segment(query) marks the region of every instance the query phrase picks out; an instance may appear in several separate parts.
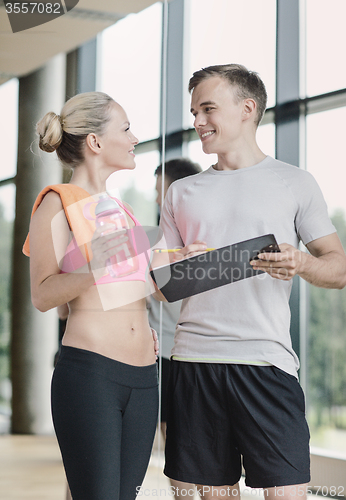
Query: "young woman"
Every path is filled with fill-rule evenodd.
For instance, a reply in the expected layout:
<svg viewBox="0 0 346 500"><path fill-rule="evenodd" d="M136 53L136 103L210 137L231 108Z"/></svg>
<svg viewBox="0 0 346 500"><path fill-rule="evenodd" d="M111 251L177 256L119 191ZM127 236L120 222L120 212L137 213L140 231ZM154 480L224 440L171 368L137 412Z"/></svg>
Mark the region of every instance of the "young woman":
<svg viewBox="0 0 346 500"><path fill-rule="evenodd" d="M90 200L97 201L100 193L105 193L106 179L115 171L135 168L134 149L138 141L131 131L129 121L123 108L107 95L98 91L75 96L66 103L59 116L51 112L44 116L37 126L41 149L48 152L56 151L60 160L74 169L70 184L49 186L40 193L34 206L30 227L30 247L27 239L23 252L30 255L32 302L41 312L68 303L69 316L52 382L52 416L73 500L132 500L143 481L149 460L157 421L158 401L158 388L156 363L157 337L148 324L145 297L147 255L138 254L138 270L119 279L108 274L106 262L122 248L133 228L140 231L140 227L129 206L117 200L130 228L114 232L114 226L96 228L93 222L86 219L86 207L89 216L94 205L86 205ZM104 235L105 229L113 231Z"/></svg>

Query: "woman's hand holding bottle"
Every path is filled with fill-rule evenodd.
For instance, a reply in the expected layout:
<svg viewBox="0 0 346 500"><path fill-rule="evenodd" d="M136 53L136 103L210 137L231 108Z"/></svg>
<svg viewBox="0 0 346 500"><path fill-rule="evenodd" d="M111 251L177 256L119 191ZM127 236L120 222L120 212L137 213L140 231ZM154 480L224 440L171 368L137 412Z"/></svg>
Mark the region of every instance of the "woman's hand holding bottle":
<svg viewBox="0 0 346 500"><path fill-rule="evenodd" d="M114 224L106 224L96 228L91 242L91 246L93 257L90 263L92 271L95 272L100 273L100 277L109 272L107 268L109 265L110 259L116 255L128 241L127 230L125 229L115 229Z"/></svg>
<svg viewBox="0 0 346 500"><path fill-rule="evenodd" d="M95 209L95 219L96 229L93 236L92 243L93 258L92 263L92 271L101 269L103 272L102 276L106 273L106 269L113 279L129 275L138 270L138 258L129 239L128 232L128 225L125 215L121 210L119 204L113 199L106 195L102 195Z"/></svg>

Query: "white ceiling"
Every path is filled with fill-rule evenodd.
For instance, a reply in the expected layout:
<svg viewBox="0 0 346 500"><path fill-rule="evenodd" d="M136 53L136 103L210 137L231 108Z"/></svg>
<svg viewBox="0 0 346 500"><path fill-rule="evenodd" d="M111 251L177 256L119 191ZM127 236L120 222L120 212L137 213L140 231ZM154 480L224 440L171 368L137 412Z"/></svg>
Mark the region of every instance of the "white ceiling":
<svg viewBox="0 0 346 500"><path fill-rule="evenodd" d="M62 16L48 23L17 33L12 33L11 26L5 9L4 0L0 0L0 84L14 77L23 76L39 68L49 59L59 53L71 51L90 39L94 38L97 34L123 17L130 13L136 13L155 3L158 0L80 0L74 8Z"/></svg>

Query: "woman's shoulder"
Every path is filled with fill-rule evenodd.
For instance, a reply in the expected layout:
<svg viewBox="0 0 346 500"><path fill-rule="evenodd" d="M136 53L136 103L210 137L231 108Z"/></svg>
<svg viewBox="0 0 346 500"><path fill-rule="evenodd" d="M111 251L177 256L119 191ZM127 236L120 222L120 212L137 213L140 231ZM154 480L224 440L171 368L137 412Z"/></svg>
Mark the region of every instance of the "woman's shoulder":
<svg viewBox="0 0 346 500"><path fill-rule="evenodd" d="M61 197L59 193L53 190L50 190L44 195L38 209L41 207L49 208L47 207L53 208L57 208L62 209L63 204L62 201Z"/></svg>
<svg viewBox="0 0 346 500"><path fill-rule="evenodd" d="M63 210L63 204L60 195L56 192L51 190L45 193L35 211L32 216L32 220L33 224L36 220L48 219L52 219L55 215Z"/></svg>
<svg viewBox="0 0 346 500"><path fill-rule="evenodd" d="M40 208L40 211L48 208L61 210L70 205L90 197L89 193L77 185L67 183L65 184L58 184L50 185L41 190L41 191L38 195L34 204L32 215L34 215Z"/></svg>

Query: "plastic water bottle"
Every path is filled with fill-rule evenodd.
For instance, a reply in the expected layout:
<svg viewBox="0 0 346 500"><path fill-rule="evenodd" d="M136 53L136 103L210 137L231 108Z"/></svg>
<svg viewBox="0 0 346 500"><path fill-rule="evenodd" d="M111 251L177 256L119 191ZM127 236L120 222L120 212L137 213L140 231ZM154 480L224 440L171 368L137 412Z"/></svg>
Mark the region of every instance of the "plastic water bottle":
<svg viewBox="0 0 346 500"><path fill-rule="evenodd" d="M129 239L120 246L115 255L109 258L106 262L108 273L114 278L126 276L135 272L138 270L138 257L133 248ZM123 229L128 229L128 226L125 214L121 210L118 204L115 200L104 195L97 204L95 210L95 223L97 227L101 227L107 224L113 224L115 231ZM113 230L108 230L102 234L107 234L113 232Z"/></svg>

